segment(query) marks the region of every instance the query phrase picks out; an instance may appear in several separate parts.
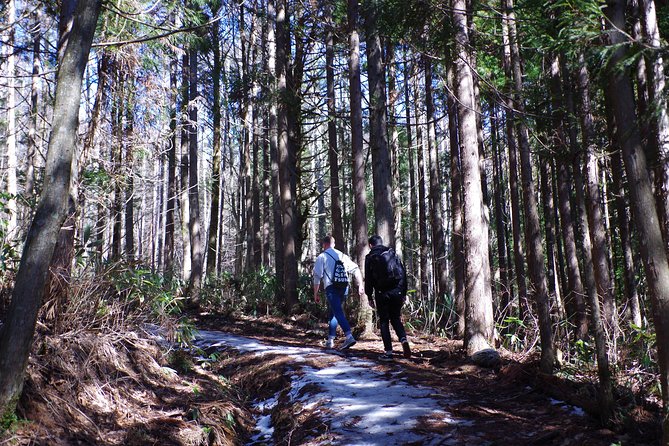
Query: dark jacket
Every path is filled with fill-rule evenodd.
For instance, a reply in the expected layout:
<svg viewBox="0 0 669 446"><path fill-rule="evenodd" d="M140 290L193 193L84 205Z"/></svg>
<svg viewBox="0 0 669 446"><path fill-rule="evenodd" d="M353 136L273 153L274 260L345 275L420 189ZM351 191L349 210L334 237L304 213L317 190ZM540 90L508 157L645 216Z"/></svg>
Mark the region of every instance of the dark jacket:
<svg viewBox="0 0 669 446"><path fill-rule="evenodd" d="M372 248L365 258L365 292L369 297L376 290L377 294L382 293L390 295L396 295L404 297L407 291L407 281L405 268L402 268L404 273L397 286L390 290L383 291L379 290L375 278L386 273L387 269L386 265L382 263L383 259L380 255L391 248L382 245L377 245ZM393 254L396 255L393 250Z"/></svg>

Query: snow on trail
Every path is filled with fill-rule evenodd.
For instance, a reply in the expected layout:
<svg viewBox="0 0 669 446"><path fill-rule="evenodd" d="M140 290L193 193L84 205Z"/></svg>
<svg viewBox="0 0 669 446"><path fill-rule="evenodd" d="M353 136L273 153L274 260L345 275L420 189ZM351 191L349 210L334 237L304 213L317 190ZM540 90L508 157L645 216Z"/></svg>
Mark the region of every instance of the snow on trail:
<svg viewBox="0 0 669 446"><path fill-rule="evenodd" d="M198 331L195 344L201 347L232 347L243 352L252 352L258 355L272 354L289 356L299 366L301 373L296 373L292 376L291 401L302 404L306 408L311 408L319 405L327 410L324 414L330 423L331 433L340 439L341 444L365 446L399 445L416 441L426 445L435 444L449 445L453 440L446 432L437 438L431 433L429 439L411 431L416 426L419 417L429 416L454 427L473 424L468 420L455 419L443 408L456 401L435 396L436 391L430 388L411 385L403 379L395 378L389 380L386 375L372 369L377 363L353 358L344 358L334 353L315 348L272 345L249 338L212 331ZM257 434L250 444L258 443L269 444L273 431L268 414L257 419ZM303 363L309 358L326 356L337 360L333 365L318 369ZM277 402L277 397L257 403L256 408L262 413L267 413ZM316 393L300 392L306 386L316 384L321 391Z"/></svg>

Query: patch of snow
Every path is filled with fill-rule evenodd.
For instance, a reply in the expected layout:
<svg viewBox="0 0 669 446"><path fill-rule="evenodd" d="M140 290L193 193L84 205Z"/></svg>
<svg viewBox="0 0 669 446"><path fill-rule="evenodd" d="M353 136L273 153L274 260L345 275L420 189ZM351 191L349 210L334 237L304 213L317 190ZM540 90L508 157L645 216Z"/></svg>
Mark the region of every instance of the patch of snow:
<svg viewBox="0 0 669 446"><path fill-rule="evenodd" d="M550 405L551 404L560 406L566 410L571 414L583 417L585 414L584 410L580 407L567 404L566 402L558 400L551 398L549 398Z"/></svg>
<svg viewBox="0 0 669 446"><path fill-rule="evenodd" d="M443 395L436 397L434 389L412 385L404 380L394 377L389 379L383 374L372 369L377 363L351 358L335 362L332 366L319 369L304 365L292 377L292 385L289 397L292 401L302 403L307 409L319 405L328 409L331 433L342 439L342 445L375 446L427 441L424 437L411 431L417 424L419 417L430 417L435 415L444 422L453 425L472 425L471 421L460 420L447 413L444 407L454 403ZM312 355L332 355L319 349L265 344L252 339L211 331L199 331L196 342L199 346L218 347L233 347L241 351L254 352L259 355L272 354L286 355L299 362ZM266 417L261 417L258 421L260 432L269 432L272 426L266 427ZM314 393L302 392L303 387L314 383L321 390ZM444 436L430 435L430 442L443 445L437 439L445 440L448 436L445 431Z"/></svg>

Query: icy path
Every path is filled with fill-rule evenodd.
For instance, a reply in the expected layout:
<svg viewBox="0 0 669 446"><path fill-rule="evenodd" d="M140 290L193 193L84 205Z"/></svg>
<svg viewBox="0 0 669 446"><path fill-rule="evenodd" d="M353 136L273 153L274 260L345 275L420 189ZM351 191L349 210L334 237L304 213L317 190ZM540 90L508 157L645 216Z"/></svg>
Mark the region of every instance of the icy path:
<svg viewBox="0 0 669 446"><path fill-rule="evenodd" d="M344 358L334 353L314 348L270 345L253 339L212 331L199 331L196 340L198 347L232 347L242 352L252 352L258 355L272 354L288 356L302 372L292 375L291 400L308 408L318 406L328 409L324 413L330 423L330 432L339 438L340 444L363 446L399 445L415 442L426 445L435 444L445 445L456 444L447 432L436 438L433 433L427 438L411 431L417 424L419 417L430 417L453 427L473 424L471 421L455 419L445 410L446 406L456 402L437 395L434 389L412 385L400 378L388 379L385 374L372 370L376 363L353 358ZM257 420L259 433L252 442L271 443L272 428L267 414ZM318 369L304 363L307 359L316 357L334 359L334 365ZM276 397L258 403L257 408L266 414L276 403ZM299 391L309 384L318 386L320 392L303 394Z"/></svg>

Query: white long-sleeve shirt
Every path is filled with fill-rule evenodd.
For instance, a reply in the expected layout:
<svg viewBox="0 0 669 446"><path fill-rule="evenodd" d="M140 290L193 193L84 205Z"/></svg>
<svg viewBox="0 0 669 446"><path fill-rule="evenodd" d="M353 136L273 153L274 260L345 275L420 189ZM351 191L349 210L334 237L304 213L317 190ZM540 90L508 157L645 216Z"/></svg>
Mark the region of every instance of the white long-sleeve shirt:
<svg viewBox="0 0 669 446"><path fill-rule="evenodd" d="M316 259L313 272L313 284L316 285L323 281L323 289L325 289L332 284L332 278L335 266L335 259L341 260L347 273L352 273L360 267L351 260L349 256L334 248L329 248L322 252Z"/></svg>

